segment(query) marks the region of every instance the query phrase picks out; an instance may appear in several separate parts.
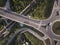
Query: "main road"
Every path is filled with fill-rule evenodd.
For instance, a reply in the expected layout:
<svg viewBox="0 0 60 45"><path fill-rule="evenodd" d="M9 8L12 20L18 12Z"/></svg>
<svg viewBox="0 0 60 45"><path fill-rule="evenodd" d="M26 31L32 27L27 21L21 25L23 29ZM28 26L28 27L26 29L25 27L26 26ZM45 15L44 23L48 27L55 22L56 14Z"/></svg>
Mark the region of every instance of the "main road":
<svg viewBox="0 0 60 45"><path fill-rule="evenodd" d="M25 16L16 14L17 13L13 13L9 11L5 10L1 8L0 9L0 16L2 16L9 19L17 22L22 23L29 26L36 28L34 29L39 29L37 30L46 34L46 30L41 30L39 26L41 20L36 20L38 21L34 20L33 20ZM54 12L53 17L51 14L52 20L51 18L47 21L41 23L47 23L53 20L54 22L54 20L59 18L60 20L60 16L59 16L55 18L53 18L55 13ZM55 3L54 2L54 4L55 4ZM49 33L49 32L48 31L48 33Z"/></svg>

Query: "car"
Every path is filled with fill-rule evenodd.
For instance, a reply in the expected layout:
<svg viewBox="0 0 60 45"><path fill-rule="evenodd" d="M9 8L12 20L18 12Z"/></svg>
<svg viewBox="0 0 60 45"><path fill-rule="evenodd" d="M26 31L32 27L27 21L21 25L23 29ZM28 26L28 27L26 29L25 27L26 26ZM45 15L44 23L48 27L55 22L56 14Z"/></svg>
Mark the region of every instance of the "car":
<svg viewBox="0 0 60 45"><path fill-rule="evenodd" d="M59 11L56 12L58 17L59 14Z"/></svg>

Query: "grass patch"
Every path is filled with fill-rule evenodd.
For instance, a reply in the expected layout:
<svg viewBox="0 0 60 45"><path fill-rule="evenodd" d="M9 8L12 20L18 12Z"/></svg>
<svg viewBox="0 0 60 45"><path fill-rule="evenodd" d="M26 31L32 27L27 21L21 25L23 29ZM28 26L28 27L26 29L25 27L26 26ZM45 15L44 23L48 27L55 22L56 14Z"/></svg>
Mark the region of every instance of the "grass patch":
<svg viewBox="0 0 60 45"><path fill-rule="evenodd" d="M19 13L29 4L30 4L32 0L10 0L10 4L12 4L10 6L13 11Z"/></svg>
<svg viewBox="0 0 60 45"><path fill-rule="evenodd" d="M0 31L4 28L2 27L4 26L0 25Z"/></svg>
<svg viewBox="0 0 60 45"><path fill-rule="evenodd" d="M7 0L0 0L0 7L4 7L5 5Z"/></svg>
<svg viewBox="0 0 60 45"><path fill-rule="evenodd" d="M0 20L0 32L3 28L5 24L6 25L5 21L4 20Z"/></svg>
<svg viewBox="0 0 60 45"><path fill-rule="evenodd" d="M6 37L4 40L0 41L0 45L5 45L8 40Z"/></svg>
<svg viewBox="0 0 60 45"><path fill-rule="evenodd" d="M34 3L30 6L33 7L30 11L26 13L26 15L29 14L31 16L31 18L34 18L34 19L47 19L51 15L52 9L53 8L54 0L36 0L37 3L34 5ZM14 12L20 13L27 5L30 4L32 0L10 0L10 3L11 5L10 6L11 8ZM33 5L34 5L34 6Z"/></svg>
<svg viewBox="0 0 60 45"><path fill-rule="evenodd" d="M26 38L30 41L32 45L45 45L42 43L44 42L40 40L35 37L31 34L27 32L23 33L25 34ZM38 42L38 43L37 44L37 42Z"/></svg>
<svg viewBox="0 0 60 45"><path fill-rule="evenodd" d="M52 28L54 33L58 35L60 35L60 21L54 23Z"/></svg>
<svg viewBox="0 0 60 45"><path fill-rule="evenodd" d="M32 9L30 12L30 14L31 18L38 19L45 19L49 17L51 13L54 1L55 0L36 0L37 2L37 3Z"/></svg>

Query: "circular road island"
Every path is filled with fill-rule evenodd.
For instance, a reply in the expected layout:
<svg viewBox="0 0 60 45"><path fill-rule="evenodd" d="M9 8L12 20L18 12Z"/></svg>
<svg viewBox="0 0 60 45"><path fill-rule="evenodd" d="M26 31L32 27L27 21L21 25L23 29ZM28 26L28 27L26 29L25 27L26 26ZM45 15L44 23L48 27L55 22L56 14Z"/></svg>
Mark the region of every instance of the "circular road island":
<svg viewBox="0 0 60 45"><path fill-rule="evenodd" d="M60 21L58 21L54 23L52 27L53 32L58 35L60 35Z"/></svg>

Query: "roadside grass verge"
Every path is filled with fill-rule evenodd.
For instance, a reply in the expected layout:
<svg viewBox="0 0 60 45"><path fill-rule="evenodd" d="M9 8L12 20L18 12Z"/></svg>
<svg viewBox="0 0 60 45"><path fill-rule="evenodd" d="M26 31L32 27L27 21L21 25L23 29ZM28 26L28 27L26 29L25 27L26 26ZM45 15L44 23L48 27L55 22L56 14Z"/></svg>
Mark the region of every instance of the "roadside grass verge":
<svg viewBox="0 0 60 45"><path fill-rule="evenodd" d="M30 4L32 0L10 0L10 4L12 4L10 6L13 11L19 13L29 4Z"/></svg>
<svg viewBox="0 0 60 45"><path fill-rule="evenodd" d="M4 7L5 5L7 0L0 0L0 7Z"/></svg>

